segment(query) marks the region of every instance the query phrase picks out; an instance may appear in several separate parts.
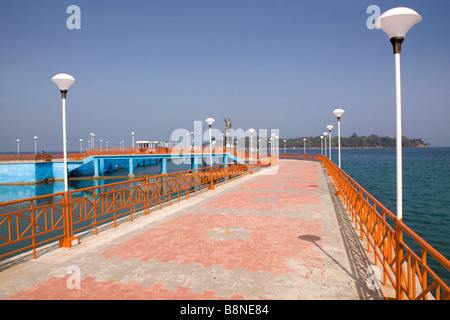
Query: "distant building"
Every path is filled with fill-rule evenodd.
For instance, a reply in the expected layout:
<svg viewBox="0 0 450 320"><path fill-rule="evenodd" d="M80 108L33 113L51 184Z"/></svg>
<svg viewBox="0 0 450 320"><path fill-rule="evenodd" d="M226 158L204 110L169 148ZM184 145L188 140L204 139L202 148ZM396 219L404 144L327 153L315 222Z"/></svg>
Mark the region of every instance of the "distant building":
<svg viewBox="0 0 450 320"><path fill-rule="evenodd" d="M150 153L155 152L157 147L158 147L159 141L138 141L136 142L138 151L144 153Z"/></svg>

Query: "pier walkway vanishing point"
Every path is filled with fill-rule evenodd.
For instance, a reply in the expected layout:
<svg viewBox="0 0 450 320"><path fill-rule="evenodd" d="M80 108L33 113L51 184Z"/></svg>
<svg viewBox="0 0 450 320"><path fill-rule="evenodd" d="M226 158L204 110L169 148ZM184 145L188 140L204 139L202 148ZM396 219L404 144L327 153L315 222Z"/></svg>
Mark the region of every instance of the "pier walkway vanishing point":
<svg viewBox="0 0 450 320"><path fill-rule="evenodd" d="M374 285L370 258L345 209L335 195L334 187L320 162L289 160L281 160L279 165L248 175L196 196L94 235L82 237L80 244L71 248L58 248L41 255L37 259L25 261L0 271L0 299L165 299L207 300L220 299L318 299L382 299L396 296L391 287Z"/></svg>

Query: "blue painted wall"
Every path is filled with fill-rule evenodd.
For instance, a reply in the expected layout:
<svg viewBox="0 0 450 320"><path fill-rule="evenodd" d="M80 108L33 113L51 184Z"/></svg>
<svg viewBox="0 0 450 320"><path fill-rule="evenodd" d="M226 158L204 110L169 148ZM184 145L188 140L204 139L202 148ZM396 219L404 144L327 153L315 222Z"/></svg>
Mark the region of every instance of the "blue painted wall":
<svg viewBox="0 0 450 320"><path fill-rule="evenodd" d="M13 183L33 183L53 178L60 179L64 179L64 163L62 162L16 163L0 163L0 184ZM111 172L117 170L117 168L128 168L130 163L130 157L124 156L119 158L102 158L88 157L82 161L74 162L68 162L68 166L69 176L79 177L80 176L94 176L94 161L98 161L100 175L106 172ZM167 167L167 163L160 158L146 158L133 156L133 167L137 166L161 163L161 171L164 172ZM226 163L237 158L233 155L229 154L219 156L218 163ZM192 169L200 167L205 159L195 157L191 164ZM170 159L171 154L163 156ZM191 161L190 156L187 160Z"/></svg>
<svg viewBox="0 0 450 320"><path fill-rule="evenodd" d="M4 163L0 164L0 183L4 184L7 183L33 183L49 179L56 178L64 179L64 166L63 162L40 162L38 163ZM79 166L80 162L68 162L68 169L69 171Z"/></svg>

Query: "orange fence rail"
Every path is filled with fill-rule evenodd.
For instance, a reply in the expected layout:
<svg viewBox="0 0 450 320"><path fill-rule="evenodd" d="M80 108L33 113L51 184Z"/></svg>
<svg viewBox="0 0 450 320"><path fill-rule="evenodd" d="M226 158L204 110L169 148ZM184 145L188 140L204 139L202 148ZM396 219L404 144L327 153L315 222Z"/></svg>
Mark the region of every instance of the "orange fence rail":
<svg viewBox="0 0 450 320"><path fill-rule="evenodd" d="M320 161L333 181L339 196L354 224L355 229L359 228L361 239L366 239L368 251L373 251L375 264L383 266L383 283L390 283L396 290L396 299L427 300L432 298L438 300L450 300L450 287L436 273L430 266L430 260L434 259L435 264L440 264L445 270L450 271L450 261L409 228L391 212L334 163L323 155L303 154L281 154L279 158L301 160ZM408 241L417 247L416 251L406 244L405 236L409 237Z"/></svg>
<svg viewBox="0 0 450 320"><path fill-rule="evenodd" d="M183 196L187 198L234 179L260 170L271 165L259 163L249 164L223 164L214 166L174 173L154 176L99 186L14 201L0 203L0 259L31 250L35 259L37 247L57 241L63 246L71 246L72 241L85 231L93 231L96 235L99 228L109 223L116 227L119 220L126 217L132 221L136 214L142 214L147 215L151 210L161 208L163 204L170 204L174 201L179 201Z"/></svg>

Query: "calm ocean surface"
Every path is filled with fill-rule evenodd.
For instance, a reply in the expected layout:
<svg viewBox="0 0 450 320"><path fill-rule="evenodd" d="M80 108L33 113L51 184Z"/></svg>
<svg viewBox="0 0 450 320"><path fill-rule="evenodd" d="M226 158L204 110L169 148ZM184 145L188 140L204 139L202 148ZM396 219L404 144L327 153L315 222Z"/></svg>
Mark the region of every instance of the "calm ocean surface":
<svg viewBox="0 0 450 320"><path fill-rule="evenodd" d="M450 147L441 148L435 147L421 148L403 149L403 203L404 207L403 220L410 228L447 258L450 259ZM366 190L395 214L396 210L396 158L395 149L341 149L341 167ZM30 186L0 186L0 202L15 200L63 191L64 187L62 181L48 185ZM116 182L121 180L97 180L70 181L70 189L77 189ZM135 168L135 175L143 175L158 174L160 170L160 165ZM188 170L190 165L175 165L168 161L168 172ZM449 284L450 280L447 270L440 270L439 275L443 275L444 280ZM128 175L128 168L113 173L113 175ZM335 163L338 159L337 150L332 150L332 159ZM303 153L303 149L287 151L294 153ZM308 153L320 153L320 150L307 150Z"/></svg>

